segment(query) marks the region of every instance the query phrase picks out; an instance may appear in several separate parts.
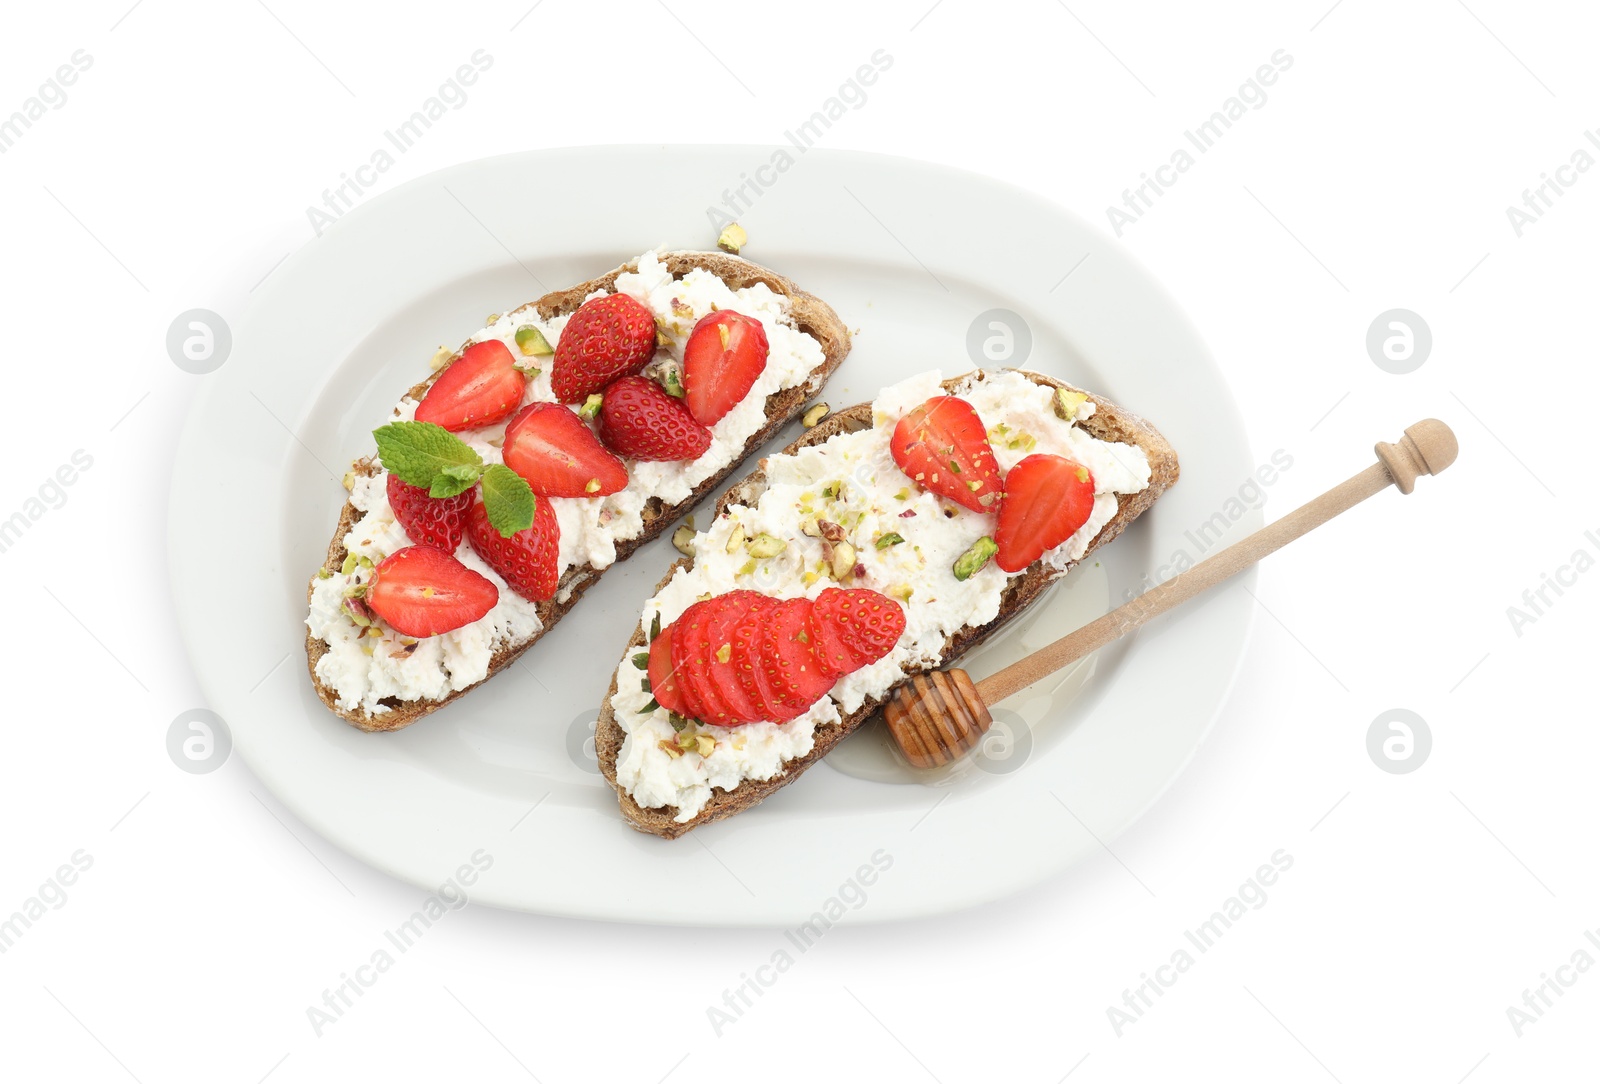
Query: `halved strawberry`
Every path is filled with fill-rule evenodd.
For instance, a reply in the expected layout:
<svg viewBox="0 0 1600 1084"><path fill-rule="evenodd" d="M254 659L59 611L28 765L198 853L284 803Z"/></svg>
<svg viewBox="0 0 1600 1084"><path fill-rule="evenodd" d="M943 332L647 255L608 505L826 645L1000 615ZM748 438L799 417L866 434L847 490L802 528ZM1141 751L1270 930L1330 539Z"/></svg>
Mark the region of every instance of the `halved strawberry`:
<svg viewBox="0 0 1600 1084"><path fill-rule="evenodd" d="M694 714L685 701L681 684L677 679L671 660L673 624L660 631L650 644L647 673L656 702L671 712L684 716L690 716Z"/></svg>
<svg viewBox="0 0 1600 1084"><path fill-rule="evenodd" d="M585 302L570 318L560 333L554 353L551 375L552 387L559 400L566 403L580 402L621 376L637 373L654 355L656 327L652 312L641 303L627 294L615 293Z"/></svg>
<svg viewBox="0 0 1600 1084"><path fill-rule="evenodd" d="M391 472L386 481L387 498L397 520L413 543L438 548L452 554L457 550L463 535L465 517L474 499L471 491L446 498L432 498L426 488L408 485Z"/></svg>
<svg viewBox="0 0 1600 1084"><path fill-rule="evenodd" d="M739 627L746 617L758 609L771 609L761 604L771 601L757 592L748 590L736 590L714 598L708 619L708 636L712 655L707 671L720 699L729 709L729 720L707 720L725 725L752 722L768 718L763 706L747 693L739 678L740 659L734 655L734 640Z"/></svg>
<svg viewBox="0 0 1600 1084"><path fill-rule="evenodd" d="M816 662L807 626L812 603L803 597L780 602L770 615L759 640L758 652L764 679L777 697L796 716L808 709L833 686L835 679Z"/></svg>
<svg viewBox="0 0 1600 1084"><path fill-rule="evenodd" d="M1061 456L1041 453L1027 456L1008 471L995 534L997 564L1008 573L1020 571L1041 557L1043 553L1067 540L1089 519L1094 503L1095 483L1087 467Z"/></svg>
<svg viewBox="0 0 1600 1084"><path fill-rule="evenodd" d="M537 496L598 497L618 492L628 486L627 466L603 447L586 423L569 408L556 403L535 402L520 410L506 428L503 450L504 463L527 481Z"/></svg>
<svg viewBox="0 0 1600 1084"><path fill-rule="evenodd" d="M769 345L763 324L759 320L725 309L708 314L697 322L686 343L683 365L685 401L691 413L703 425L711 427L744 398L765 368L769 354Z"/></svg>
<svg viewBox="0 0 1600 1084"><path fill-rule="evenodd" d="M488 340L468 346L457 360L441 371L418 405L415 414L416 421L432 422L454 432L488 425L504 419L515 410L524 393L526 381L524 374L515 368L513 355L500 340Z"/></svg>
<svg viewBox="0 0 1600 1084"><path fill-rule="evenodd" d="M675 461L696 459L710 447L711 432L696 420L682 401L668 394L657 382L641 376L627 376L612 382L605 390L599 416L599 432L606 445L619 454L638 460Z"/></svg>
<svg viewBox="0 0 1600 1084"><path fill-rule="evenodd" d="M674 623L674 633L671 643L671 657L673 669L683 693L683 698L695 718L707 723L726 723L732 718L728 708L720 698L710 678L709 669L711 653L714 649L710 643L709 622L713 600L698 601L686 609Z"/></svg>
<svg viewBox="0 0 1600 1084"><path fill-rule="evenodd" d="M798 712L786 705L766 681L759 651L764 630L780 602L762 595L735 625L731 640L731 659L741 691L756 709L756 719L782 722L794 717Z"/></svg>
<svg viewBox="0 0 1600 1084"><path fill-rule="evenodd" d="M543 601L554 597L558 584L559 523L549 500L536 497L533 521L531 526L506 538L490 523L485 506L481 499L475 501L467 516L466 535L474 551L520 595L531 601Z"/></svg>
<svg viewBox="0 0 1600 1084"><path fill-rule="evenodd" d="M901 470L922 488L977 512L995 511L1001 493L1000 472L981 419L970 403L953 396L934 396L905 415L896 426L891 438L891 454Z"/></svg>
<svg viewBox="0 0 1600 1084"><path fill-rule="evenodd" d="M842 672L849 673L876 662L891 651L905 630L906 618L903 608L892 599L874 590L827 588L814 600L809 626L813 634L813 645L819 656L826 654L826 664L830 666L843 659Z"/></svg>
<svg viewBox="0 0 1600 1084"><path fill-rule="evenodd" d="M368 582L364 598L365 605L400 634L424 639L460 628L484 617L498 602L498 590L491 580L468 568L443 550L421 544L399 549L378 564Z"/></svg>

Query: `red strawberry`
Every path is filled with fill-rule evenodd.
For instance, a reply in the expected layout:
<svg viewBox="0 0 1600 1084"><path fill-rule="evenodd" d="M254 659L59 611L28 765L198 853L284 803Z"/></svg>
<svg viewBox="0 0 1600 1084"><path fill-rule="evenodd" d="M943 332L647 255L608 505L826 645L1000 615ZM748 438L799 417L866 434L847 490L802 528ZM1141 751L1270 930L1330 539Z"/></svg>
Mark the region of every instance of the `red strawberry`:
<svg viewBox="0 0 1600 1084"><path fill-rule="evenodd" d="M868 589L842 589L829 587L814 600L809 626L813 636L813 648L823 662L830 667L841 661L840 671L849 673L876 662L890 652L906 628L906 619L902 607L884 594Z"/></svg>
<svg viewBox="0 0 1600 1084"><path fill-rule="evenodd" d="M710 680L709 665L712 648L708 626L713 600L697 601L686 609L674 623L674 633L671 644L671 662L685 701L693 717L708 723L720 721L726 723L731 717L727 705L720 700Z"/></svg>
<svg viewBox="0 0 1600 1084"><path fill-rule="evenodd" d="M685 716L693 715L684 698L681 684L677 679L671 660L673 625L660 631L650 645L647 671L653 694L657 703L671 712Z"/></svg>
<svg viewBox="0 0 1600 1084"><path fill-rule="evenodd" d="M696 459L710 447L711 432L696 420L682 401L668 394L658 383L645 377L629 376L616 380L606 388L599 415L599 432L606 445L621 455L640 460L678 461Z"/></svg>
<svg viewBox="0 0 1600 1084"><path fill-rule="evenodd" d="M755 591L736 590L717 597L708 619L709 640L712 652L708 670L718 696L729 708L730 720L707 720L734 724L758 721L769 717L764 704L757 702L746 690L740 679L741 665L749 665L748 651L736 657L734 641L741 627L752 614L773 609L769 599Z"/></svg>
<svg viewBox="0 0 1600 1084"><path fill-rule="evenodd" d="M1032 454L1020 461L1007 473L995 536L997 564L1007 573L1018 572L1040 558L1044 552L1069 539L1089 518L1094 504L1094 480L1086 467L1072 460L1053 454Z"/></svg>
<svg viewBox="0 0 1600 1084"><path fill-rule="evenodd" d="M756 718L760 720L787 721L798 713L784 704L766 680L759 652L763 632L779 604L777 600L762 596L750 608L734 627L731 642L731 655L737 681L743 694L756 707Z"/></svg>
<svg viewBox="0 0 1600 1084"><path fill-rule="evenodd" d="M576 498L605 496L623 490L629 481L625 464L605 449L580 417L565 406L537 401L521 409L508 425L503 446L504 463L527 481L536 495Z"/></svg>
<svg viewBox="0 0 1600 1084"><path fill-rule="evenodd" d="M683 364L683 380L686 404L693 415L703 425L712 426L744 398L765 368L770 352L764 327L760 321L731 310L719 310L699 319L687 341Z"/></svg>
<svg viewBox="0 0 1600 1084"><path fill-rule="evenodd" d="M531 601L548 600L556 594L559 576L557 556L560 536L559 525L549 499L536 498L534 517L531 526L506 538L490 522L482 500L476 500L468 513L466 535L474 551L522 597Z"/></svg>
<svg viewBox="0 0 1600 1084"><path fill-rule="evenodd" d="M420 402L415 413L415 420L434 423L454 432L489 425L508 417L522 400L526 382L524 374L515 368L513 355L500 340L488 340L468 346L457 360L441 371Z"/></svg>
<svg viewBox="0 0 1600 1084"><path fill-rule="evenodd" d="M426 488L408 485L391 472L386 481L387 497L396 519L413 543L435 547L453 555L461 542L466 514L474 499L471 491L446 498L432 498Z"/></svg>
<svg viewBox="0 0 1600 1084"><path fill-rule="evenodd" d="M400 634L422 639L463 627L484 617L498 602L498 589L490 580L465 566L445 551L420 544L398 550L377 565L367 585L364 604Z"/></svg>
<svg viewBox="0 0 1600 1084"><path fill-rule="evenodd" d="M835 678L820 666L813 655L811 639L807 629L812 603L803 597L780 602L769 617L758 642L758 653L764 679L777 697L790 711L789 717L797 716L809 708L833 686Z"/></svg>
<svg viewBox="0 0 1600 1084"><path fill-rule="evenodd" d="M643 304L626 294L615 293L585 302L571 317L559 335L554 355L551 376L553 390L560 401L568 403L580 402L618 377L637 373L654 355L656 327L653 315Z"/></svg>
<svg viewBox="0 0 1600 1084"><path fill-rule="evenodd" d="M981 419L970 403L952 396L935 396L908 413L899 421L891 437L891 453L898 467L921 487L976 512L994 511L1001 494L1000 473Z"/></svg>

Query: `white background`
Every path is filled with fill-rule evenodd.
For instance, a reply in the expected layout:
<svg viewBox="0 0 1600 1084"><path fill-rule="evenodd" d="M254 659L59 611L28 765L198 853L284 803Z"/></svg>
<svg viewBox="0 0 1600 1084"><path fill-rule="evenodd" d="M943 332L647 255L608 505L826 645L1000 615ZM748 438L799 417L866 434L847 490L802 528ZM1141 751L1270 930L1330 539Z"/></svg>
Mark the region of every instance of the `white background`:
<svg viewBox="0 0 1600 1084"><path fill-rule="evenodd" d="M0 38L0 117L83 48L94 60L66 97L0 156L9 390L0 519L17 510L76 449L94 457L67 497L1 557L8 647L0 914L17 907L80 848L94 864L0 960L1 1062L34 1078L281 1081L458 1075L489 1079L676 1081L722 1077L1076 1081L1189 1078L1475 1081L1574 1079L1592 1060L1600 974L1587 971L1519 1038L1506 1013L1600 929L1593 683L1596 575L1584 575L1518 635L1506 613L1600 531L1592 472L1594 261L1600 170L1584 174L1519 238L1505 213L1599 128L1592 11L1496 0L1290 4L821 3L781 11L750 3L467 3L421 6L144 2L27 7ZM170 720L201 703L166 601L164 496L175 434L194 386L162 346L173 316L199 306L230 316L286 253L313 239L305 211L478 48L495 66L366 196L445 165L523 148L625 142L779 142L879 48L894 65L824 141L965 166L1030 188L1095 222L1279 48L1294 61L1255 109L1120 238L1177 295L1231 379L1259 458L1280 447L1295 457L1267 508L1274 518L1367 463L1371 444L1430 414L1451 422L1463 446L1454 470L1274 557L1262 570L1257 628L1231 704L1186 776L1110 853L1015 899L941 920L836 930L718 1037L704 1010L783 945L781 934L605 926L470 908L449 917L320 1038L305 1015L424 895L350 860L284 811L236 760L209 776L179 773L162 744ZM1267 897L1119 1036L1106 1014L1280 847L1295 860ZM1395 306L1421 313L1435 340L1425 365L1405 377L1380 372L1364 346L1369 323ZM1414 774L1388 775L1368 759L1367 726L1394 706L1426 718L1434 749ZM227 635L227 554L218 554L218 635Z"/></svg>

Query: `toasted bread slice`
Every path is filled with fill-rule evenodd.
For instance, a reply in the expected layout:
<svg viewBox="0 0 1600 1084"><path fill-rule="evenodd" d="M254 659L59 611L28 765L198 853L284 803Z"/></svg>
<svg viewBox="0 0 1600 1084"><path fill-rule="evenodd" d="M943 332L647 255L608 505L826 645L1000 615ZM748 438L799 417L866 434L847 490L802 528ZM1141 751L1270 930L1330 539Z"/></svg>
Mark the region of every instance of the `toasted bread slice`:
<svg viewBox="0 0 1600 1084"><path fill-rule="evenodd" d="M687 499L669 506L652 497L643 513L645 529L637 538L616 541L616 562L624 560L640 546L653 539L718 486L747 457L801 411L843 361L850 349L850 332L831 307L790 280L750 261L724 252L681 252L664 253L659 259L676 279L696 269L707 270L735 290L761 283L788 300L793 325L819 342L824 359L803 383L769 394L765 405L766 423L750 437L728 466L700 484ZM553 628L604 571L583 563L565 571L556 597L536 605L542 628L530 637L498 646L483 680L437 699L399 700L392 697L379 702L390 710L372 713L359 706L351 710L338 706L339 693L317 677L317 664L328 650L328 643L308 632L306 644L309 671L317 694L330 710L351 724L366 731L392 731L406 727L495 676ZM638 270L635 260L592 280L545 296L518 309L547 319L573 312L596 290L612 290L619 275ZM347 557L343 539L363 514L348 500L342 510L322 567L338 569ZM406 396L419 400L444 369L461 357L459 349L440 370L411 388ZM382 471L374 456L355 462L354 472L370 476Z"/></svg>
<svg viewBox="0 0 1600 1084"><path fill-rule="evenodd" d="M635 829L673 840L697 827L749 809L780 788L791 783L876 712L889 695L869 700L835 724L817 728L810 753L787 761L782 772L768 780L747 779L730 791L715 787L705 807L690 821L675 821L675 807L643 808L617 781L617 766L626 733L617 721L611 705L617 689L615 674L598 716L595 742L602 773L618 794L622 814ZM1096 407L1095 413L1080 426L1098 440L1137 445L1146 453L1151 469L1149 485L1138 493L1117 495L1118 510L1094 537L1080 561L1117 536L1179 478L1178 455L1164 437L1148 422L1102 397L1084 392ZM1005 625L1044 593L1045 589L1078 562L1056 570L1039 561L1009 580L996 618L981 626L964 626L947 637L939 666L949 665ZM872 403L864 403L836 412L785 449L786 454L872 424ZM725 492L715 505L718 516L733 505L750 503L763 487L764 474L758 470ZM1082 390L1043 374L1023 372L1036 383L1075 392ZM639 628L627 645L625 656L645 647L645 633ZM679 569L693 563L687 557L675 563L656 588L663 589ZM966 374L945 381L944 387L953 393L965 378Z"/></svg>

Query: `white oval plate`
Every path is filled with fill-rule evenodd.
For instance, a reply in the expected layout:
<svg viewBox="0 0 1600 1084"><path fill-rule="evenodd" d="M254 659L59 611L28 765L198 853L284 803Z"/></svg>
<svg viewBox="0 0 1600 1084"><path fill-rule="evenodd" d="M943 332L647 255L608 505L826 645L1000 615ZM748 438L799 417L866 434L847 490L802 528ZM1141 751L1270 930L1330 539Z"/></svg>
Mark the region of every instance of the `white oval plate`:
<svg viewBox="0 0 1600 1084"><path fill-rule="evenodd" d="M988 671L1106 607L1181 553L1201 556L1199 534L1254 468L1234 402L1193 328L1159 286L1109 238L1039 197L980 176L896 158L812 149L780 172L773 147L614 147L524 153L461 165L417 180L354 209L273 273L235 329L233 356L204 380L181 438L171 497L168 546L177 613L199 681L251 770L308 825L361 860L421 886L437 886L481 848L495 857L473 898L497 906L588 918L681 924L796 925L821 910L877 855L866 902L851 920L883 920L948 911L1016 892L1098 851L1149 807L1189 760L1225 701L1248 635L1250 599L1238 586L1214 593L1108 650L1054 689L1015 698L1011 739L992 742L990 759L934 787L885 776L880 733L866 730L761 807L671 843L630 830L595 767L591 737L595 710L642 603L674 555L665 536L610 572L552 635L495 680L407 730L387 735L362 734L327 711L310 689L303 652L306 583L321 561L344 494L338 479L440 344L457 345L489 315L603 272L653 246L708 247L716 232L707 211L733 193L752 241L745 252L830 302L857 334L854 350L825 393L837 406L872 398L879 387L926 368L969 370L969 327L992 308L1020 314L1032 335L1028 352L984 326L996 360L1061 375L1149 417L1179 450L1183 480L1135 525L987 650L973 670ZM1257 511L1228 524L1229 538L1260 525Z"/></svg>

